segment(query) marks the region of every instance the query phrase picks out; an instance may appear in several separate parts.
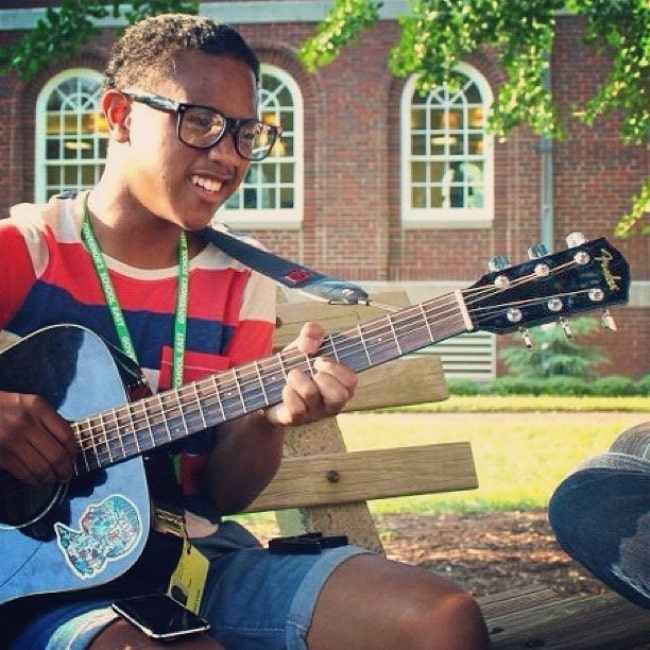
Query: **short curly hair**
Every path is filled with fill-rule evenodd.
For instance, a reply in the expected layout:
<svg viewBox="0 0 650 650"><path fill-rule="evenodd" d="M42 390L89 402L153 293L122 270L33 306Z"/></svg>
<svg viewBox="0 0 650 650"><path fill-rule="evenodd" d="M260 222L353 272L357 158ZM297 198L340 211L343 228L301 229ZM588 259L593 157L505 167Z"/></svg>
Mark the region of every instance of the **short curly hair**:
<svg viewBox="0 0 650 650"><path fill-rule="evenodd" d="M104 74L104 89L114 88L125 89L132 86L150 83L173 73L173 59L178 52L195 50L215 56L228 56L241 61L248 65L254 73L256 80L259 84L260 66L258 58L242 37L232 26L200 16L178 13L169 13L146 18L127 28L122 36L113 46Z"/></svg>

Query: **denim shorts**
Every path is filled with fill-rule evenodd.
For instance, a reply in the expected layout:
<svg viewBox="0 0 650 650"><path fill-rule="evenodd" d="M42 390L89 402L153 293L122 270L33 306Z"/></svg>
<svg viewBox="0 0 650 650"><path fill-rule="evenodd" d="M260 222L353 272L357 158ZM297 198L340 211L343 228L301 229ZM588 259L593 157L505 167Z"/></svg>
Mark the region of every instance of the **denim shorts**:
<svg viewBox="0 0 650 650"><path fill-rule="evenodd" d="M306 638L317 599L325 583L334 570L349 558L370 552L365 549L348 545L325 550L317 554L274 554L261 547L255 538L234 522L225 522L215 536L192 541L211 561L200 614L211 623L211 634L228 649L245 650L306 650ZM106 600L57 607L36 620L12 643L11 650L84 650L106 626L117 618Z"/></svg>

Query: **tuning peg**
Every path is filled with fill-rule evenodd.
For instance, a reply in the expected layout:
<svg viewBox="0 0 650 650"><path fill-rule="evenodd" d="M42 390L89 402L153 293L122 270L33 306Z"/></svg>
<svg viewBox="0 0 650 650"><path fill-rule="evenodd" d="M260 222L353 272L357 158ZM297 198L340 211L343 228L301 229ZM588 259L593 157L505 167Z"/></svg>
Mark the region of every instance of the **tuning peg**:
<svg viewBox="0 0 650 650"><path fill-rule="evenodd" d="M532 339L530 337L527 329L523 327L522 326L519 330L520 334L525 345L527 349L531 349L534 347Z"/></svg>
<svg viewBox="0 0 650 650"><path fill-rule="evenodd" d="M568 339L573 339L573 333L570 327L569 320L564 317L560 317L559 322L562 328L565 335Z"/></svg>
<svg viewBox="0 0 650 650"><path fill-rule="evenodd" d="M546 256L548 253L548 251L544 244L540 243L537 243L528 248L528 257L532 260L540 258Z"/></svg>
<svg viewBox="0 0 650 650"><path fill-rule="evenodd" d="M570 234L566 237L566 241L568 248L571 248L579 246L587 242L587 238L585 236L582 232L577 231Z"/></svg>
<svg viewBox="0 0 650 650"><path fill-rule="evenodd" d="M493 272L498 272L510 267L510 262L507 256L494 256L489 260L488 265L489 270Z"/></svg>
<svg viewBox="0 0 650 650"><path fill-rule="evenodd" d="M601 320L601 324L603 328L612 331L617 331L617 327L615 322L608 309L604 309L602 313Z"/></svg>

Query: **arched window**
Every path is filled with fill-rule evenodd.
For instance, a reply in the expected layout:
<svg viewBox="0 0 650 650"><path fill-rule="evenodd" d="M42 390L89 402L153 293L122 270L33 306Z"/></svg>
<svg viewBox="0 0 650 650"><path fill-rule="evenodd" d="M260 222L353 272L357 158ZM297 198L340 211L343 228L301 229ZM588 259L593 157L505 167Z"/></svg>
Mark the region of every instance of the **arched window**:
<svg viewBox="0 0 650 650"><path fill-rule="evenodd" d="M64 190L80 190L93 186L98 180L104 165L107 145L107 128L99 107L102 79L101 73L88 69L70 69L59 74L50 80L40 93L36 106L35 196L37 201L43 201Z"/></svg>
<svg viewBox="0 0 650 650"><path fill-rule="evenodd" d="M283 228L299 226L302 220L303 206L303 133L302 128L303 118L302 95L294 79L281 69L268 64L261 64L261 77L259 113L262 120L282 126L282 137L275 145L270 156L261 162L252 163L244 180L237 192L232 196L217 216L230 225L264 228Z"/></svg>
<svg viewBox="0 0 650 650"><path fill-rule="evenodd" d="M493 218L493 153L492 138L485 132L487 113L492 101L491 89L482 75L472 67L462 64L457 67L453 83L433 89L427 94L419 94L414 76L406 83L402 96L401 111L402 145L402 222L405 227L483 227L491 225Z"/></svg>

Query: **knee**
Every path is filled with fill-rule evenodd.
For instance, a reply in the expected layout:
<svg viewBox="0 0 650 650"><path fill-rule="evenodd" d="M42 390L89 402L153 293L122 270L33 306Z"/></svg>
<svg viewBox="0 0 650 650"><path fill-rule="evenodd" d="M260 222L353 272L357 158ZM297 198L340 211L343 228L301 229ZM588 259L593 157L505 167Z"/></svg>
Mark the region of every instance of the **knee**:
<svg viewBox="0 0 650 650"><path fill-rule="evenodd" d="M449 630L450 638L449 644L443 647L461 650L486 650L490 646L487 629L481 609L475 599L465 592L459 591L448 596L444 601L441 607L441 615Z"/></svg>
<svg viewBox="0 0 650 650"><path fill-rule="evenodd" d="M406 635L412 642L409 647L419 650L431 649L458 650L487 650L490 646L487 628L479 605L471 595L457 588L451 588L445 593L436 592L435 597L421 603L412 613L413 618L408 621Z"/></svg>

